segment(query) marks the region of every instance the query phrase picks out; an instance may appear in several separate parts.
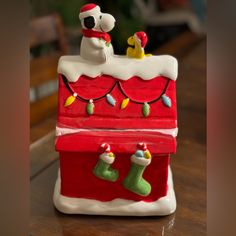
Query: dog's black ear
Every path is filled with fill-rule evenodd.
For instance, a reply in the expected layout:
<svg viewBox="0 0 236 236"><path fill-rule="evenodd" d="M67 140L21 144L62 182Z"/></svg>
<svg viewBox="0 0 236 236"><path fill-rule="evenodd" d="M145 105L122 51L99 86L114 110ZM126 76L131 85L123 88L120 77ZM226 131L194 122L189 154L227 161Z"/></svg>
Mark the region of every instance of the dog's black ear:
<svg viewBox="0 0 236 236"><path fill-rule="evenodd" d="M84 25L87 29L91 29L94 28L95 24L95 21L93 16L89 16L89 17L84 18Z"/></svg>

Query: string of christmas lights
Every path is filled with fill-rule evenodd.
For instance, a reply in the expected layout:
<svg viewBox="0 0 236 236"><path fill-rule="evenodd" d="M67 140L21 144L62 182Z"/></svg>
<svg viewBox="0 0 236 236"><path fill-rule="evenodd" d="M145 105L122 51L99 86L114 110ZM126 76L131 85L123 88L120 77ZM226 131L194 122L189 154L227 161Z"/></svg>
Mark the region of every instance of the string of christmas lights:
<svg viewBox="0 0 236 236"><path fill-rule="evenodd" d="M65 85L72 95L69 96L66 100L64 106L67 107L69 106L77 99L87 103L87 105L86 110L89 115L92 115L94 113L94 109L95 107L94 102L98 101L102 99L106 98L106 100L111 106L115 106L116 105L116 101L111 94L115 87L118 86L118 87L120 91L124 96L125 97L122 101L120 109L125 109L128 105L130 101L137 104L142 104L142 112L144 117L148 117L150 113L150 104L154 103L159 100L162 99L163 104L168 107L171 107L171 99L165 94L169 84L170 80L167 81L163 90L161 94L156 98L150 101L142 102L144 101L138 101L134 99L133 99L129 96L127 94L119 81L116 81L107 93L101 96L94 98L87 99L82 97L77 93L74 90L69 83L64 75L62 75L62 79Z"/></svg>

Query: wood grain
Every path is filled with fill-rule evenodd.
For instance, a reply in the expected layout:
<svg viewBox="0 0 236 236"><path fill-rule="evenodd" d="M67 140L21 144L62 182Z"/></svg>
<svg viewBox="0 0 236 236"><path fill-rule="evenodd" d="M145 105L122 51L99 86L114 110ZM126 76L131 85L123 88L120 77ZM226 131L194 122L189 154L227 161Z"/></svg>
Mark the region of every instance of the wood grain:
<svg viewBox="0 0 236 236"><path fill-rule="evenodd" d="M30 124L31 126L36 124L40 121L56 113L58 97L57 92L53 94L43 98L31 104L30 105Z"/></svg>
<svg viewBox="0 0 236 236"><path fill-rule="evenodd" d="M58 75L57 73L57 69L58 61L60 57L60 54L54 54L50 55L33 59L30 63L30 87L36 87L50 80L57 80Z"/></svg>
<svg viewBox="0 0 236 236"><path fill-rule="evenodd" d="M96 235L103 236L107 235L128 236L199 236L206 235L206 124L206 48L206 41L203 40L187 51L179 58L179 76L177 82L178 114L179 124L179 131L177 153L171 158L177 202L177 209L175 213L169 216L163 217L122 217L100 216L72 215L67 215L60 213L53 208L52 197L53 191L58 169L58 160L51 165L45 167L36 177L31 180L31 214L30 233L34 236L63 236L75 236L80 235L87 236ZM45 150L39 155L43 156L45 152L49 152L49 149L54 150L54 145L50 141L47 148L44 144L41 148ZM36 160L32 165L38 165Z"/></svg>
<svg viewBox="0 0 236 236"><path fill-rule="evenodd" d="M48 134L54 131L55 131L56 123L56 113L46 118L45 117L42 121L35 125L30 128L30 142L31 144L42 138Z"/></svg>
<svg viewBox="0 0 236 236"><path fill-rule="evenodd" d="M54 147L55 139L55 131L52 131L46 135L42 138L33 143L30 147L30 151L31 161L30 166L31 164L30 173L30 178L32 179L36 177L38 175L46 168L52 164L57 160L59 155L56 151L52 150L53 145Z"/></svg>

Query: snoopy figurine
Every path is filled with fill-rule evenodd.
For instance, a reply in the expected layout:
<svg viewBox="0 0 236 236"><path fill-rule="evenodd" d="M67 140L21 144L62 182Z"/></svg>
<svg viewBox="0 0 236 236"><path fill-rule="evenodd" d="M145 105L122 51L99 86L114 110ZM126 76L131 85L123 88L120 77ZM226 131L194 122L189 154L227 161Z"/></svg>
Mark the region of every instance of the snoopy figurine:
<svg viewBox="0 0 236 236"><path fill-rule="evenodd" d="M83 59L97 63L105 63L108 59L108 58L114 54L110 36L107 32L112 30L115 24L115 20L113 16L105 13L101 13L100 7L95 4L85 4L80 10L79 18L81 19L83 37L81 43L80 54Z"/></svg>

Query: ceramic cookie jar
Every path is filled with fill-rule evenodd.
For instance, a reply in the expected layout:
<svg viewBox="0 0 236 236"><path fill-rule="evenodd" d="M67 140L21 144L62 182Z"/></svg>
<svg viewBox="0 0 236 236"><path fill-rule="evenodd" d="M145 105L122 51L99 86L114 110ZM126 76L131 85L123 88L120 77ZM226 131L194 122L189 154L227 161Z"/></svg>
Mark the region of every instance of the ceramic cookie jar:
<svg viewBox="0 0 236 236"><path fill-rule="evenodd" d="M61 57L58 64L59 86L58 96L59 100L56 133L56 149L59 153L60 159L60 166L55 186L53 199L55 207L61 212L71 214L122 215L140 216L161 215L167 215L173 213L176 208L176 202L170 165L170 155L176 152L177 121L176 100L176 82L178 70L178 64L175 58L167 55L159 56L145 54L145 46L148 42L148 36L142 31L136 32L127 39L127 48L126 55L115 55L113 51L112 40L108 33L115 25L115 19L107 13L102 13L100 7L94 4L87 4L81 8L79 17L81 21L83 37L81 44L80 55Z"/></svg>

